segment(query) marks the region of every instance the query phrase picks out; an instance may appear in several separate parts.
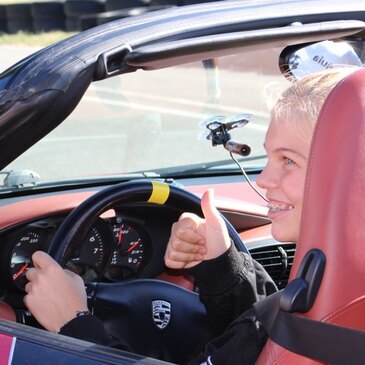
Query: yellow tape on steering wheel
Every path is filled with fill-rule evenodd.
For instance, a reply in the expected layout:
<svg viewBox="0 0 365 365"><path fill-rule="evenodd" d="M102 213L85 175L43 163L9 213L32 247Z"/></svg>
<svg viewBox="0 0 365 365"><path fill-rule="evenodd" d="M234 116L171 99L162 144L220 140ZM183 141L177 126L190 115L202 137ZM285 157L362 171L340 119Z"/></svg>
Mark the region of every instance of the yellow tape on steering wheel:
<svg viewBox="0 0 365 365"><path fill-rule="evenodd" d="M150 197L147 202L150 203L160 204L164 204L167 200L169 196L170 192L170 188L168 184L161 182L152 181L152 192Z"/></svg>

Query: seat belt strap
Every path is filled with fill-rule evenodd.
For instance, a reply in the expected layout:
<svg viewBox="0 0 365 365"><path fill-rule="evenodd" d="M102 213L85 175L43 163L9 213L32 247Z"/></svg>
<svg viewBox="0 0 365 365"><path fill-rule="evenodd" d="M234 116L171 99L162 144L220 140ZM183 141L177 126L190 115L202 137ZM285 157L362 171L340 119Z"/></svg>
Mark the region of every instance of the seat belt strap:
<svg viewBox="0 0 365 365"><path fill-rule="evenodd" d="M280 309L280 300L283 290L282 290L254 304L254 308L258 319L263 325L271 340L290 351L323 362L333 364L365 364L365 332L346 327L336 325L310 319Z"/></svg>

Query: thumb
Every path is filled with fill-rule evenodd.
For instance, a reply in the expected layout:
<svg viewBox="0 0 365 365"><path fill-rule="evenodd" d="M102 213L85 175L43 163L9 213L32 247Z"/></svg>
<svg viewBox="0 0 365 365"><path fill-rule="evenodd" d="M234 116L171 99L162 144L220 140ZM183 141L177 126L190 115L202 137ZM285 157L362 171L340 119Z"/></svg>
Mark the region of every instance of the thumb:
<svg viewBox="0 0 365 365"><path fill-rule="evenodd" d="M201 207L207 224L213 227L220 226L223 224L223 220L215 205L214 200L214 189L210 189L206 191L202 197L201 202Z"/></svg>
<svg viewBox="0 0 365 365"><path fill-rule="evenodd" d="M205 231L205 236L207 244L207 254L205 255L205 259L213 259L219 256L229 249L230 245L230 240L226 225L222 217L216 207L214 203L214 193L213 189L209 189L203 196L201 201L201 205L205 219L205 223L204 227Z"/></svg>
<svg viewBox="0 0 365 365"><path fill-rule="evenodd" d="M50 256L46 253L42 251L36 251L32 256L32 261L35 268L44 269L51 266L58 265L56 261Z"/></svg>

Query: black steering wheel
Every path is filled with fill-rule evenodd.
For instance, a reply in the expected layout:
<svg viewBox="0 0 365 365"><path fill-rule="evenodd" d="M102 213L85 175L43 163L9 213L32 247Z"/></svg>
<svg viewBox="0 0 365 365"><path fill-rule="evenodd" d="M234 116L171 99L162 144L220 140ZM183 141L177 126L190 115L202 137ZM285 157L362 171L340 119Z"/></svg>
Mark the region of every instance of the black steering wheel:
<svg viewBox="0 0 365 365"><path fill-rule="evenodd" d="M108 333L120 338L127 342L135 353L177 363L183 363L199 352L210 335L210 330L204 306L200 301L198 294L171 283L152 279L132 279L117 283L93 283L88 286L89 302L95 314L103 321ZM144 203L164 205L190 212L203 216L200 204L200 199L195 195L177 186L157 181L138 180L123 183L104 189L93 195L73 210L58 229L49 249L49 253L60 265L64 267L83 240L93 224L103 212L125 203ZM223 216L230 236L239 251L249 252L230 223Z"/></svg>

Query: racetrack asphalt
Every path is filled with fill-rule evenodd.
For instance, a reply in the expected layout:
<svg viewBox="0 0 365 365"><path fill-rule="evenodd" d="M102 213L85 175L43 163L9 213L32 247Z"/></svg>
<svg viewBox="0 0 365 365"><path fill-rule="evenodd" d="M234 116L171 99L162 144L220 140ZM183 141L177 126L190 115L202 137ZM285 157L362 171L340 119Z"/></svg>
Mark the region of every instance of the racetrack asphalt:
<svg viewBox="0 0 365 365"><path fill-rule="evenodd" d="M0 72L4 71L15 63L21 60L32 53L38 50L40 48L36 47L25 46L15 45L0 45Z"/></svg>

